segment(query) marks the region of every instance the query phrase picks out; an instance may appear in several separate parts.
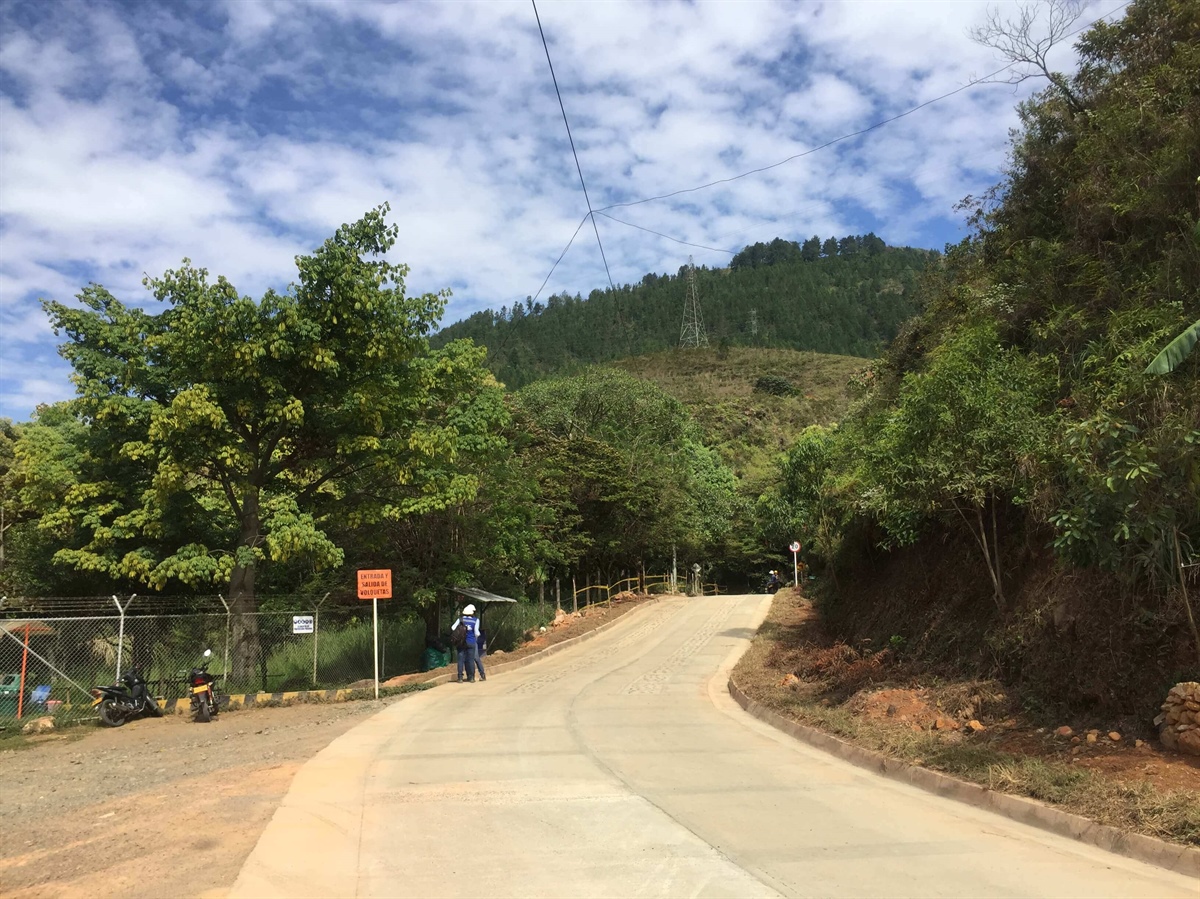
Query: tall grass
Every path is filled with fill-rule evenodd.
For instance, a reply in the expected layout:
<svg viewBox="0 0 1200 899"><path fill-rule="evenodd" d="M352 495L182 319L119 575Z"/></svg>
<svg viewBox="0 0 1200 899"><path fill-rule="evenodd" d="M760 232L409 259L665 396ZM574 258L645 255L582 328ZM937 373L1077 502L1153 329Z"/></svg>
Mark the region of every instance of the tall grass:
<svg viewBox="0 0 1200 899"><path fill-rule="evenodd" d="M550 602L540 609L537 602L520 601L514 605L492 606L484 609L484 625L489 653L498 650L510 652L522 643L526 632L548 624L553 619L554 607Z"/></svg>
<svg viewBox="0 0 1200 899"><path fill-rule="evenodd" d="M373 677L372 648L372 623L368 620L355 620L335 626L322 624L317 640L317 688L339 687ZM425 622L416 615L403 618L380 620L381 679L418 671L425 646ZM510 605L488 605L482 613L489 651L511 651L521 644L527 631L549 623L553 616L553 606L549 604L540 609L536 602L523 601ZM311 638L283 643L271 651L267 665L270 689L274 691L313 689L313 644Z"/></svg>
<svg viewBox="0 0 1200 899"><path fill-rule="evenodd" d="M373 653L373 629L370 621L358 621L334 627L322 627L317 637L317 688L338 687L374 676ZM424 647L425 625L419 618L380 620L381 679L417 670ZM268 658L267 669L272 691L313 689L313 645L310 638L302 641L288 642L276 648Z"/></svg>

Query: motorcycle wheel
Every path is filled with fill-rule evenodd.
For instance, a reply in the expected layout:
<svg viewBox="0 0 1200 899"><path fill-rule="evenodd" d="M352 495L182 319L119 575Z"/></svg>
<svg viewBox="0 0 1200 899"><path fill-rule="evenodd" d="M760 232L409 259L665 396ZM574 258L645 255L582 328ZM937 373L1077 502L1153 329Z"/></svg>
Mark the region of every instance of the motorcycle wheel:
<svg viewBox="0 0 1200 899"><path fill-rule="evenodd" d="M163 710L154 699L148 699L145 704L146 710L151 717L162 718L164 714Z"/></svg>
<svg viewBox="0 0 1200 899"><path fill-rule="evenodd" d="M207 723L211 721L211 712L208 697L202 695L199 700L196 716L196 721L202 723Z"/></svg>
<svg viewBox="0 0 1200 899"><path fill-rule="evenodd" d="M99 719L104 726L111 727L119 727L126 723L126 717L120 710L115 701L110 699L105 699L98 707Z"/></svg>

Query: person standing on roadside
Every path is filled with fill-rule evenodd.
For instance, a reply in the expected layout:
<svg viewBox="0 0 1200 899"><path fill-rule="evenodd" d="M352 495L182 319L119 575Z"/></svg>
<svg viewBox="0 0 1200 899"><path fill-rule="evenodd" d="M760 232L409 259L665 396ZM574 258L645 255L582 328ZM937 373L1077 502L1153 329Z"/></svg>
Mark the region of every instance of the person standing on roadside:
<svg viewBox="0 0 1200 899"><path fill-rule="evenodd" d="M474 682L476 669L482 681L487 679L479 655L480 629L479 620L475 614L475 608L472 603L464 607L462 615L451 626L452 634L462 625L465 631L464 642L457 652L457 680L462 683L465 664L468 682Z"/></svg>

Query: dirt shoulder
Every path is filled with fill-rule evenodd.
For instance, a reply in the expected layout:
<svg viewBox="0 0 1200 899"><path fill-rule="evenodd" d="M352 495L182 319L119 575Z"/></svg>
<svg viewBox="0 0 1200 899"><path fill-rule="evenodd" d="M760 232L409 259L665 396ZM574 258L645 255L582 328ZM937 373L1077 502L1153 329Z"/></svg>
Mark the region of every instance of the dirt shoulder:
<svg viewBox="0 0 1200 899"><path fill-rule="evenodd" d="M822 729L865 748L1005 792L1032 797L1099 822L1188 845L1200 845L1200 760L1166 751L1148 733L1124 733L1115 722L1080 720L1044 724L1030 720L1020 709L1019 699L995 681L949 680L932 676L890 648L853 647L829 640L809 602L788 589L777 594L769 614L751 646L732 673L745 695L789 719Z"/></svg>
<svg viewBox="0 0 1200 899"><path fill-rule="evenodd" d="M182 716L133 721L119 729L82 726L40 737L4 740L0 747L0 806L5 812L4 840L0 841L0 894L16 898L115 896L150 899L165 896L221 896L230 887L301 765L341 734L404 695L394 695L377 702L309 703L223 712L211 724L197 724ZM637 607L643 599L630 599L570 616L513 652L488 656L493 663L525 658L549 646L593 630ZM418 684L446 673L443 669L389 680L392 688Z"/></svg>

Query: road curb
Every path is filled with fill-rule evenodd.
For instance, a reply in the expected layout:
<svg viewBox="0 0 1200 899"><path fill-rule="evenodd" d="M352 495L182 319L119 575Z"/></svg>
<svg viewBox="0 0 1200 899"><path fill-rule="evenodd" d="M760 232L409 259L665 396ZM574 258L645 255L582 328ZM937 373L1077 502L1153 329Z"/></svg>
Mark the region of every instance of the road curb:
<svg viewBox="0 0 1200 899"><path fill-rule="evenodd" d="M334 688L336 689L247 693L220 695L220 708L224 710L236 710L258 706L278 705L287 702L337 702L357 698L363 698L364 693L370 692L370 688ZM159 708L169 714L187 714L191 713L190 696L166 700L158 700Z"/></svg>
<svg viewBox="0 0 1200 899"><path fill-rule="evenodd" d="M328 690L285 690L278 693L235 693L221 696L221 708L233 710L260 706L278 706L285 702L344 702L351 700L372 699L373 687L341 687ZM503 661L486 666L493 673L515 670L601 634L623 619L623 614L584 634L572 637L519 659ZM168 714L190 714L192 710L191 696L183 696L178 699L158 701L158 707ZM452 672L422 681L409 682L433 687L455 681L458 672ZM654 596L639 602L638 606L653 605L665 597Z"/></svg>
<svg viewBox="0 0 1200 899"><path fill-rule="evenodd" d="M577 644L588 640L606 631L624 619L630 613L625 613L610 621L602 624L590 631L567 639L519 659L488 664L485 669L492 674L518 669ZM457 668L451 672L420 682L432 686L457 681ZM664 595L655 595L638 603L638 607L653 605L674 593ZM494 656L488 656L483 660L486 661Z"/></svg>
<svg viewBox="0 0 1200 899"><path fill-rule="evenodd" d="M738 705L750 715L801 741L857 766L949 799L999 814L1005 817L1121 855L1186 875L1200 878L1200 850L1129 832L1051 807L1033 799L999 792L928 769L916 766L852 744L816 728L790 720L747 697L731 675L728 682L729 693Z"/></svg>
<svg viewBox="0 0 1200 899"><path fill-rule="evenodd" d="M220 697L222 709L236 710L294 702L337 702L355 699L371 698L373 687L359 688L339 688L335 689L231 694ZM585 633L557 643L517 660L499 662L486 666L491 673L501 673L508 670L515 670L603 633L624 619L628 612ZM191 713L190 696L167 700L158 700L159 707L167 714L187 714ZM430 687L456 681L456 670L424 680L411 683ZM639 603L639 607L655 604L664 598L656 595Z"/></svg>

